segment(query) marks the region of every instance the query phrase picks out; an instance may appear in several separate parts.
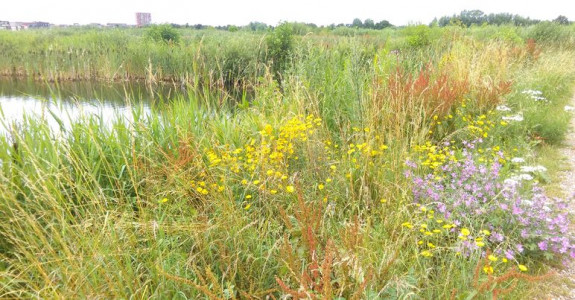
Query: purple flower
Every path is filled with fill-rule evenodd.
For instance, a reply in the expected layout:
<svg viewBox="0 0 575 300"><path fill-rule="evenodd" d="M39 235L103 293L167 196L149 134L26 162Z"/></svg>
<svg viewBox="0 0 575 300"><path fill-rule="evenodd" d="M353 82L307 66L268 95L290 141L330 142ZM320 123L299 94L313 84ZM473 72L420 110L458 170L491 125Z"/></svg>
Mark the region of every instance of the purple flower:
<svg viewBox="0 0 575 300"><path fill-rule="evenodd" d="M506 159L502 151L493 156L493 163L480 163L478 158L485 157L477 152L479 140L462 142L463 148L455 151L451 151L451 155L456 155L458 160L446 160L442 165L419 177L409 173L413 185L412 190L414 201L434 209L459 227L488 228L491 232L487 238L497 248L493 251L500 251L509 259L514 259L517 253L524 255L538 255L538 251L547 251L557 254L567 254L575 256L575 244L572 237L566 237L570 227L570 215L564 211L568 206L564 200L548 198L541 187L535 183L510 178L517 175L497 161L498 158ZM462 254L469 254L473 251L481 251L474 242L467 240L456 240L454 249L461 249ZM536 248L526 253L523 244L537 244ZM417 162L408 161L406 165L413 168L417 167ZM451 229L452 234L457 234L458 230Z"/></svg>
<svg viewBox="0 0 575 300"><path fill-rule="evenodd" d="M547 251L548 247L547 243L546 241L542 241L538 243L538 245L539 249L543 251Z"/></svg>
<svg viewBox="0 0 575 300"><path fill-rule="evenodd" d="M504 236L501 233L497 232L493 232L492 231L490 240L494 242L502 242L504 240Z"/></svg>

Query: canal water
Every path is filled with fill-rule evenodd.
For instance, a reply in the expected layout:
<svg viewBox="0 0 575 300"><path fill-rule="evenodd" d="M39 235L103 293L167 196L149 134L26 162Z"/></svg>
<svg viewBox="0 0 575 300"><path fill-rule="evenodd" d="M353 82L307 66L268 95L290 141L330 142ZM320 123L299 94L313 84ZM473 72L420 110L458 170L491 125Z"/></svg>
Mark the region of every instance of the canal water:
<svg viewBox="0 0 575 300"><path fill-rule="evenodd" d="M0 132L4 133L11 127L22 123L25 117L31 117L43 119L54 129L62 125L67 126L72 121L84 117L96 116L102 119L102 124L112 124L112 120L123 119L129 122L133 119L131 107L135 106L142 107L144 114L150 114L153 103L168 101L182 93L181 89L168 85L151 87L141 82L119 83L73 82L50 83L23 79L0 78Z"/></svg>

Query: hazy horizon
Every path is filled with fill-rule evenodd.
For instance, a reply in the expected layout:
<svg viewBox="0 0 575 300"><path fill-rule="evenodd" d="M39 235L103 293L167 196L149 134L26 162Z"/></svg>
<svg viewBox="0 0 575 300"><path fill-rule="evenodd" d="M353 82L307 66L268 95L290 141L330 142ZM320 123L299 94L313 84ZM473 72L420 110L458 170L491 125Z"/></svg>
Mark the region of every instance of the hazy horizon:
<svg viewBox="0 0 575 300"><path fill-rule="evenodd" d="M0 13L0 21L20 21L24 22L41 21L57 24L123 23L135 24L135 12L149 12L152 16L152 23L200 24L216 26L227 25L246 25L251 22L263 22L270 25L275 25L282 21L313 23L320 25L326 25L344 23L349 25L356 17L362 20L371 19L376 22L386 20L398 26L414 23L428 24L435 18L457 14L464 10L480 10L487 14L494 13L509 13L540 20L551 20L560 15L566 16L571 21L575 20L575 6L560 0L537 1L531 0L522 1L470 0L445 0L431 1L415 0L393 1L360 0L352 2L318 0L314 1L294 0L287 4L276 1L253 0L243 1L220 0L210 2L167 0L161 2L149 0L133 1L135 0L124 1L101 0L90 5L69 0L42 1L38 0L18 1L10 1L4 4Z"/></svg>

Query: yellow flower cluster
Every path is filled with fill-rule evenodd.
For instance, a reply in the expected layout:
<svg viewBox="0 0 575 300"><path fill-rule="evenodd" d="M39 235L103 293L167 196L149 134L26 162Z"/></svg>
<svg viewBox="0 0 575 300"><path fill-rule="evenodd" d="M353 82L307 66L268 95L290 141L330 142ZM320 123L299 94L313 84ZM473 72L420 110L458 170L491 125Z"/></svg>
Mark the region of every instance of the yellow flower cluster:
<svg viewBox="0 0 575 300"><path fill-rule="evenodd" d="M190 186L192 190L192 192L196 194L198 196L203 195L203 196L215 193L220 193L224 191L225 189L224 185L220 183L211 183L209 184L205 182L207 181L197 181L194 180L190 181Z"/></svg>
<svg viewBox="0 0 575 300"><path fill-rule="evenodd" d="M418 217L419 221L414 224L410 222L403 222L402 227L413 230L419 235L417 242L417 246L419 250L419 254L424 257L431 257L436 252L446 247L439 247L442 241L446 240L456 225L449 222L441 218L437 218L433 209L428 209L427 207L416 204L419 208Z"/></svg>
<svg viewBox="0 0 575 300"><path fill-rule="evenodd" d="M462 128L466 129L466 132L471 134L472 136L486 138L490 136L490 132L495 129L497 125L504 126L508 126L507 122L503 121L497 121L497 114L495 111L491 110L484 114L478 115L473 115L465 112L466 106L464 102L455 112L455 116L451 114L445 116L441 118L436 115L432 117L431 127L429 133L432 134L438 134L439 136L452 134L456 131L460 132Z"/></svg>
<svg viewBox="0 0 575 300"><path fill-rule="evenodd" d="M435 170L441 166L448 161L452 161L457 162L457 158L452 154L454 147L441 147L434 145L429 141L422 145L417 145L413 147L414 152L419 153L418 158L422 165L431 169Z"/></svg>
<svg viewBox="0 0 575 300"><path fill-rule="evenodd" d="M296 189L290 184L290 162L299 159L297 155L297 145L310 139L321 124L321 119L310 115L306 117L300 115L290 119L277 129L268 124L264 125L258 136L253 138L243 146L234 149L229 145L208 150L206 154L209 167L212 171L218 171L224 173L232 185L237 184L243 188L242 195L244 200L252 199L258 194L264 193L270 195L275 195L282 192L293 193ZM197 190L201 193L205 193L202 186Z"/></svg>
<svg viewBox="0 0 575 300"><path fill-rule="evenodd" d="M465 227L458 229L453 229L457 226L447 221L436 217L434 210L425 207L417 204L419 208L417 216L418 221L414 223L410 222L403 222L401 226L419 235L416 243L419 251L419 255L423 257L433 257L442 251L458 249L451 243L457 235L457 240L470 242L480 248L486 248L486 240L491 234L490 230L484 229L474 231ZM493 274L496 269L502 272L506 269L509 261L506 257L502 257L492 254L488 254L487 258L488 264L483 267L484 274ZM520 271L525 272L529 269L523 264L516 265ZM460 256L461 252L455 252L456 255ZM442 243L449 243L443 246Z"/></svg>

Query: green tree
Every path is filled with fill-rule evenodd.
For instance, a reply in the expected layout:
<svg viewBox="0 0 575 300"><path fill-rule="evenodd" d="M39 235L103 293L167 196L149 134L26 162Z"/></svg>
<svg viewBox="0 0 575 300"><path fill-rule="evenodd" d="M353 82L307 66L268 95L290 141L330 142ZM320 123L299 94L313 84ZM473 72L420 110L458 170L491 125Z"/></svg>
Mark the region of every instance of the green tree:
<svg viewBox="0 0 575 300"><path fill-rule="evenodd" d="M561 15L552 21L561 25L569 25L570 23L570 22L567 17Z"/></svg>
<svg viewBox="0 0 575 300"><path fill-rule="evenodd" d="M373 29L375 28L375 24L373 20L371 19L366 19L363 24L363 27L366 28Z"/></svg>
<svg viewBox="0 0 575 300"><path fill-rule="evenodd" d="M359 18L355 18L352 23L352 27L361 28L363 27L363 23Z"/></svg>
<svg viewBox="0 0 575 300"><path fill-rule="evenodd" d="M379 21L381 22L376 23L374 28L377 29L382 29L390 27L394 27L393 26L390 22L386 20Z"/></svg>
<svg viewBox="0 0 575 300"><path fill-rule="evenodd" d="M267 30L269 26L267 24L260 22L251 22L247 25L250 30L255 31L263 31Z"/></svg>

